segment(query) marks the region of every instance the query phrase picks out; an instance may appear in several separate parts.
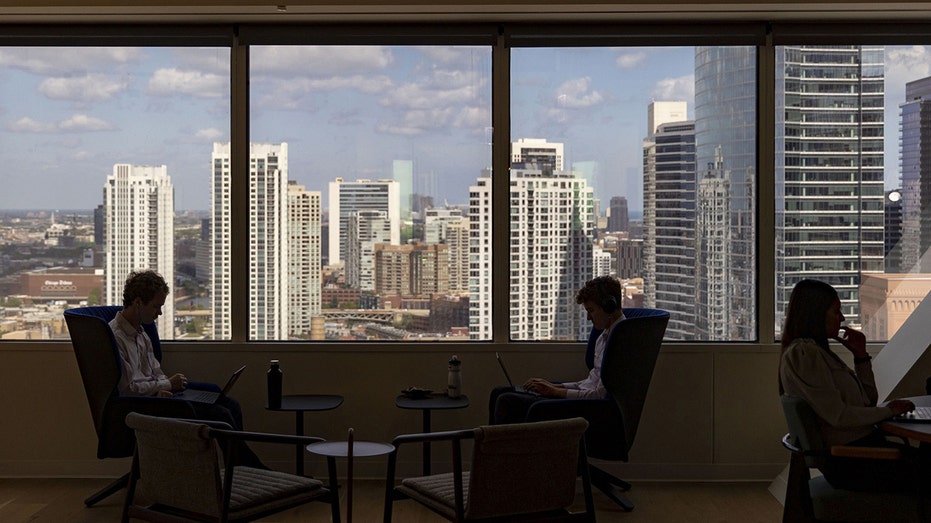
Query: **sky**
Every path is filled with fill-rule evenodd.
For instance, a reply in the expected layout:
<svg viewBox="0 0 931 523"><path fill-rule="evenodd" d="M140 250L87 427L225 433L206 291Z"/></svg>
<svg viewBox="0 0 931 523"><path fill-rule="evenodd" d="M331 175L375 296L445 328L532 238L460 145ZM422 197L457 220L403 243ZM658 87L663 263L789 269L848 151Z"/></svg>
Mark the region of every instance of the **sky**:
<svg viewBox="0 0 931 523"><path fill-rule="evenodd" d="M115 163L167 166L174 185L176 210L208 210L211 143L229 141L229 49L113 48L0 48L0 209L90 209L102 202L102 188ZM334 179L391 178L394 160L413 161L414 191L435 195L437 203L465 204L469 187L491 162L491 50L485 47L253 47L251 53L251 141L289 144L289 178L326 196L327 184ZM694 109L693 48L513 49L511 78L511 138L541 138L565 144L566 165L596 165L592 181L604 207L613 195L627 195L632 213L642 209L641 147L646 131L646 109L651 101L685 100L691 117ZM898 104L904 100L904 82L931 75L929 48L915 46L886 49L886 157L887 187L898 186Z"/></svg>

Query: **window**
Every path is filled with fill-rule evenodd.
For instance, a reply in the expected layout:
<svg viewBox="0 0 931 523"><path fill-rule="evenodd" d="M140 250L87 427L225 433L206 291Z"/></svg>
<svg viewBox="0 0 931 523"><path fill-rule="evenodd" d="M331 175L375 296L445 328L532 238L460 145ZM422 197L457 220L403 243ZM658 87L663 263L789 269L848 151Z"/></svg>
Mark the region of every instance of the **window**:
<svg viewBox="0 0 931 523"><path fill-rule="evenodd" d="M83 304L122 304L122 284L130 271L146 267L159 271L172 288L158 324L162 339L210 339L209 219L210 149L213 140L228 140L230 115L229 76L230 53L228 48L114 47L4 47L0 49L0 98L3 102L0 160L5 166L0 201L0 304L4 312L0 335L14 339L46 339L63 336L62 309ZM227 252L219 249L212 254L221 258Z"/></svg>
<svg viewBox="0 0 931 523"><path fill-rule="evenodd" d="M837 288L848 323L863 330L870 341L889 340L931 289L931 266L923 260L931 244L925 218L931 197L924 194L928 169L921 159L929 144L925 123L931 114L931 76L924 46L836 45L785 45L776 47L775 91L777 107L776 124L776 249L777 253L776 332L777 338L791 290L798 281L807 277L825 281Z"/></svg>
<svg viewBox="0 0 931 523"><path fill-rule="evenodd" d="M511 105L511 202L511 231L520 230L530 241L511 245L512 267L522 269L511 281L524 291L517 300L511 299L511 315L519 326L512 340L585 340L591 327L582 308L575 303L575 293L591 277L610 275L622 280L625 291L624 307L658 307L672 312L666 339L744 341L756 339L755 180L756 176L756 50L752 47L704 47L519 48L512 50Z"/></svg>
<svg viewBox="0 0 931 523"><path fill-rule="evenodd" d="M491 164L491 48L466 46L281 46L257 45L250 48L251 156L274 158L276 169L250 175L250 187L264 194L249 220L265 229L251 234L249 249L250 264L266 263L251 275L256 293L250 297L249 339L370 340L467 340L470 328L470 274L481 273L469 257L490 252L490 246L468 246L485 233L479 228L492 220L489 200L475 200L491 187L477 186ZM220 325L228 325L230 316L216 319ZM472 339L490 339L488 332Z"/></svg>

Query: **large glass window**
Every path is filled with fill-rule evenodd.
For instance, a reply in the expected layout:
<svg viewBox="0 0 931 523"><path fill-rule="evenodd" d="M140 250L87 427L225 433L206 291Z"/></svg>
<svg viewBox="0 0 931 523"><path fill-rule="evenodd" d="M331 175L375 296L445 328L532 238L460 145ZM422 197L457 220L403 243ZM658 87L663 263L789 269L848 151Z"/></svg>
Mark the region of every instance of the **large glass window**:
<svg viewBox="0 0 931 523"><path fill-rule="evenodd" d="M490 47L442 46L254 46L250 48L249 276L249 339L370 340L468 340L472 323L490 320L490 310L474 308L474 295L491 284L480 276L491 271L490 227L491 105L491 51ZM213 145L214 187L220 187L229 177L229 144ZM222 191L214 190L214 230L226 230L229 216ZM214 331L228 337L230 317L214 308ZM220 276L213 282L218 298L230 287ZM491 339L489 330L472 339ZM219 264L214 274L228 274Z"/></svg>
<svg viewBox="0 0 931 523"><path fill-rule="evenodd" d="M756 49L752 47L705 47L543 48L513 49L511 58L510 301L510 338L522 340L586 340L590 327L583 310L575 302L575 292L590 278L609 274L620 279L626 291L623 307L658 307L672 312L666 339L744 341L756 339L756 226L755 222L756 144Z"/></svg>
<svg viewBox="0 0 931 523"><path fill-rule="evenodd" d="M230 116L229 48L54 47L0 47L0 204L0 335L5 339L38 339L67 338L61 311L71 306L103 304L122 305L122 285L130 270L155 268L172 286L159 323L160 337L167 339L211 338L210 291L210 186L209 153L212 142L228 140ZM225 251L214 251L219 256L229 256Z"/></svg>
<svg viewBox="0 0 931 523"><path fill-rule="evenodd" d="M823 280L837 288L848 323L863 330L871 341L890 340L931 289L931 264L927 255L931 244L931 171L927 160L931 145L928 123L931 119L931 61L924 46L797 45L776 47L775 95L776 99L776 333L778 337L791 289L802 278Z"/></svg>

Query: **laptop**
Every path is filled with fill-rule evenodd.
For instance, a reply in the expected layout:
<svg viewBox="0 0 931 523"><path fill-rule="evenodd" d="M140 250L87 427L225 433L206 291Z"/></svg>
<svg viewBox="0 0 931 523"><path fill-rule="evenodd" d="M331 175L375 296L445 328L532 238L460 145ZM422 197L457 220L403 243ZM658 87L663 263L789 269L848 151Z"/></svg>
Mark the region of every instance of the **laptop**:
<svg viewBox="0 0 931 523"><path fill-rule="evenodd" d="M534 391L528 390L521 386L515 386L511 379L504 363L498 352L496 352L496 358L501 368L508 383L514 390L516 392L534 395L538 395L540 394Z"/></svg>
<svg viewBox="0 0 931 523"><path fill-rule="evenodd" d="M909 412L892 417L890 421L909 423L931 423L931 407L916 407L914 411Z"/></svg>
<svg viewBox="0 0 931 523"><path fill-rule="evenodd" d="M246 367L245 364L238 369L234 371L226 383L221 392L217 392L201 390L193 390L189 389L182 391L173 394L173 397L190 401L212 404L215 404L222 396L226 397Z"/></svg>

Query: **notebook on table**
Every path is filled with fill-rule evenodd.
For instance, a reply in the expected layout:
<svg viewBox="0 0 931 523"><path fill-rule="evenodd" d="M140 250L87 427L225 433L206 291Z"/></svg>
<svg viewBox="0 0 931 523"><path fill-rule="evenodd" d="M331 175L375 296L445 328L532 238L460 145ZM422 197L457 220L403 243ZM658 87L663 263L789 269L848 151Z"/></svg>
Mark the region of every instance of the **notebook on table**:
<svg viewBox="0 0 931 523"><path fill-rule="evenodd" d="M529 390L528 390L521 386L515 386L511 379L504 363L498 352L496 352L496 358L501 368L508 383L514 390L516 392L534 395L539 395L539 393Z"/></svg>
<svg viewBox="0 0 931 523"><path fill-rule="evenodd" d="M226 383L221 392L187 389L173 394L173 397L190 401L212 404L216 403L221 397L226 397L246 367L245 364L238 369L234 371Z"/></svg>

